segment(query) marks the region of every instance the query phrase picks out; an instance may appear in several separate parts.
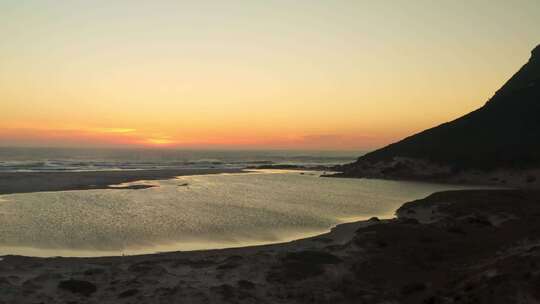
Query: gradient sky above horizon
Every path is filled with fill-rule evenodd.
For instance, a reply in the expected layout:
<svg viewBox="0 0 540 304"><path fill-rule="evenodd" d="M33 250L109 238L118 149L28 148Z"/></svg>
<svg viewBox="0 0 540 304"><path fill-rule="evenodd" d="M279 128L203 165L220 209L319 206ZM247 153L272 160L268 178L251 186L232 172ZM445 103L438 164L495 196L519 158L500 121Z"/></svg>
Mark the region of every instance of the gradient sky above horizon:
<svg viewBox="0 0 540 304"><path fill-rule="evenodd" d="M483 105L503 83L527 61L533 47L540 43L540 5L537 1L338 1L253 1L32 1L0 0L0 146L126 146L198 148L372 149L424 129L458 117Z"/></svg>

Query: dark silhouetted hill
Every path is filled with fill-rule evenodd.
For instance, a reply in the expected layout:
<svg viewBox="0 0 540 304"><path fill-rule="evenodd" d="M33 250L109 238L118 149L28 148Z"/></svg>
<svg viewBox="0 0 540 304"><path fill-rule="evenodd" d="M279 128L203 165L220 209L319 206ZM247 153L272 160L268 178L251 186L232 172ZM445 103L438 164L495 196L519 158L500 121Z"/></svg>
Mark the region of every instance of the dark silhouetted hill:
<svg viewBox="0 0 540 304"><path fill-rule="evenodd" d="M369 167L373 164L392 161L397 158L422 160L433 164L451 166L451 170L470 169L527 168L540 165L540 44L532 52L530 60L512 77L495 94L484 106L466 115L455 120L424 131L360 157L356 162L343 167L344 176L362 175L362 167Z"/></svg>

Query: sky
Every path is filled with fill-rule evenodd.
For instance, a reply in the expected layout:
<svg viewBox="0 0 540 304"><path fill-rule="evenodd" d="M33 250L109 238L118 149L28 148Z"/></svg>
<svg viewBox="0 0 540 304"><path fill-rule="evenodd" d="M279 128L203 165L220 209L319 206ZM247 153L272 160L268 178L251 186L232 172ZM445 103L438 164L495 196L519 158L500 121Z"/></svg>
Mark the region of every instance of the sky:
<svg viewBox="0 0 540 304"><path fill-rule="evenodd" d="M417 132L463 115L483 105L505 81L527 61L533 48L540 43L540 3L536 0L484 0L460 1L406 0L384 1L309 0L153 1L124 0L106 1L0 0L0 146L121 147L232 149L274 149L363 150L376 148Z"/></svg>

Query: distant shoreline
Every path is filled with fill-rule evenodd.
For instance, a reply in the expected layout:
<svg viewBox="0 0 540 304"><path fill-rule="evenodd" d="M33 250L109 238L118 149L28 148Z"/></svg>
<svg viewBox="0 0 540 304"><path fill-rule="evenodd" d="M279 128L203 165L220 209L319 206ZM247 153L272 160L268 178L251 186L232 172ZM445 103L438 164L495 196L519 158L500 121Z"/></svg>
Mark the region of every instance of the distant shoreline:
<svg viewBox="0 0 540 304"><path fill-rule="evenodd" d="M242 169L160 169L158 170L136 170L114 171L91 171L69 172L0 172L0 194L28 193L32 192L55 191L81 190L98 189L119 189L119 187L110 187L113 185L144 180L151 180L170 179L177 176L198 175L229 173L237 173L248 172ZM129 186L128 189L136 189Z"/></svg>

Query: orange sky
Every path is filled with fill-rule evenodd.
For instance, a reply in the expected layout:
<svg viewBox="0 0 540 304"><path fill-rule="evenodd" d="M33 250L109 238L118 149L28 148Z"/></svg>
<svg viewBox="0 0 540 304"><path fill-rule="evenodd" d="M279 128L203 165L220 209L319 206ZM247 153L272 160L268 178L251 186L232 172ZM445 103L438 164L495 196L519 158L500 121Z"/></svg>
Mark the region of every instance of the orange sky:
<svg viewBox="0 0 540 304"><path fill-rule="evenodd" d="M317 1L199 1L195 4L178 1L23 1L6 0L0 5L0 146L124 146L192 148L372 149L412 133L457 117L482 105L528 58L531 49L540 42L540 12L537 1L447 1L444 5L437 1Z"/></svg>

